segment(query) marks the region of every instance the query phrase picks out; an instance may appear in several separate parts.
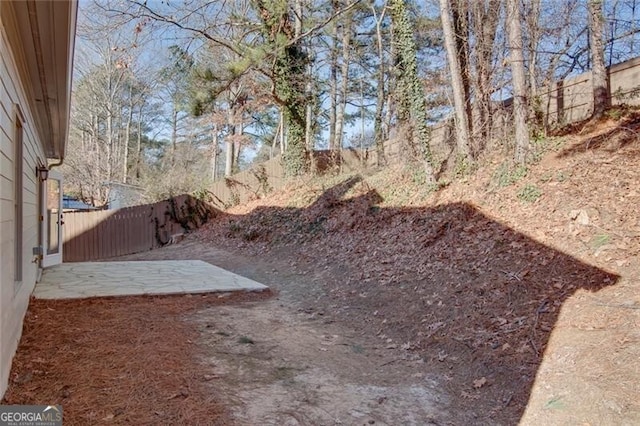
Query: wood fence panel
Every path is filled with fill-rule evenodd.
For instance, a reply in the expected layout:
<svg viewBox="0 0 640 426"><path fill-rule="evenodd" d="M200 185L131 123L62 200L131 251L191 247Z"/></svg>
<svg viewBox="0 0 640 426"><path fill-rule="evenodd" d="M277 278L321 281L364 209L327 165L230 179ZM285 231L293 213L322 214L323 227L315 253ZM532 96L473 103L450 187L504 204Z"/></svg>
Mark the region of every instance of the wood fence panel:
<svg viewBox="0 0 640 426"><path fill-rule="evenodd" d="M63 228L63 261L68 262L90 261L147 251L170 243L172 236L198 227L207 222L209 218L217 213L217 209L187 195L175 197L172 201L163 201L157 203L114 210L100 211L65 212L64 217L65 224Z"/></svg>
<svg viewBox="0 0 640 426"><path fill-rule="evenodd" d="M612 105L626 104L635 106L640 105L640 57L612 66L609 71L609 85L612 96Z"/></svg>
<svg viewBox="0 0 640 426"><path fill-rule="evenodd" d="M67 212L65 215L63 261L81 261L94 260L149 250L170 243L172 235L182 232L185 226L193 228L199 226L206 221L207 214L215 214L216 210L210 204L198 211L204 218L192 217L194 199L186 195L177 197L170 201L109 211L77 212ZM272 190L279 189L285 185L285 175L280 155L266 162L228 178L213 183L210 190L214 206L224 208L262 195ZM542 105L551 123L563 122L568 123L587 118L592 109L591 73L585 73L554 84L552 92L540 94ZM640 57L612 66L609 72L610 95L614 104L623 103L640 105ZM449 123L443 122L433 127L431 146L437 160L442 161L453 149L452 134ZM374 165L376 161L375 148L368 152L356 150L344 150L342 161L348 169L358 170L364 165ZM402 145L398 139L393 138L385 143L385 155L388 163L397 163L403 158ZM505 106L504 111L496 111L494 116L495 125L505 133L499 140L508 138L510 114ZM191 219L195 222L186 225Z"/></svg>

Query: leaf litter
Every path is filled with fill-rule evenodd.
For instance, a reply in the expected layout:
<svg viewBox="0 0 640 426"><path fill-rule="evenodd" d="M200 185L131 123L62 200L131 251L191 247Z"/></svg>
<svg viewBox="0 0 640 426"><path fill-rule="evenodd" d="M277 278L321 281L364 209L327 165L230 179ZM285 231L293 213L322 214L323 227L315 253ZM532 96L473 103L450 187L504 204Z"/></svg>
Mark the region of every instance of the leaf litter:
<svg viewBox="0 0 640 426"><path fill-rule="evenodd" d="M612 309L606 315L595 312L593 306L621 306L619 299L638 293L630 284L620 287L615 283L637 275L640 250L640 191L636 190L640 172L640 143L635 132L626 132L625 140L615 136L616 123L604 123L575 135L567 134L559 151L547 153L514 184L499 188L491 181L503 158L484 158L484 165L465 183L455 181L435 192L424 191L401 166L363 175L355 174L299 180L267 197L231 209L179 244L132 258L197 257L216 263L222 261L206 254L212 248L236 254L239 259L260 259L261 271L235 264L237 272L248 271L280 291L279 304L284 309L299 308L308 318L341 328L344 333L371 337L385 353L395 354L390 360L378 364L380 372L408 361L417 374L434 376L451 399L446 424L476 423L515 424L526 415L525 408L540 399L540 408L553 399L547 394L538 395L533 381L546 353L561 350L550 342L551 332L559 325L588 330L595 314L607 324L619 324L623 336L610 333L627 362L605 371L611 348L594 347L575 376L586 370L598 371L599 386L610 401L629 395L624 405L612 401L609 406L637 407L632 399L638 393L620 365L637 365L635 334L622 327L634 324L634 309ZM150 398L170 404L200 402L206 391L188 383L214 383L218 375L209 373L194 378L191 360L170 376L152 380L151 390L139 393L143 377L176 368L175 363L157 359L151 373L146 352L140 354L139 375L119 374L108 368L97 379L98 387L77 389L50 375L41 381L37 359L60 360L60 371L81 359L84 371L100 371L102 363L73 348L79 343L72 338L63 357L53 349L45 356L34 344L39 316L70 330L69 335L105 348L100 360L132 358L132 352L114 353L109 332L88 338L80 325L87 314L70 310L63 319L55 306L32 302L23 340L12 371L13 383L5 398L7 402L45 397L78 398L69 410L78 419L119 418ZM165 330L172 353L189 358L200 350L183 340L199 341L185 322L176 329ZM112 301L104 312L125 320L138 311L153 316L141 303L125 309ZM104 386L113 391L101 412L91 412L93 403L102 402L100 382L117 378L124 384ZM541 196L533 202L522 203L517 193L525 184L539 187ZM162 406L155 414L189 420L180 409ZM209 401L223 420L229 412L226 401ZM313 345L314 357L329 356L331 346ZM581 290L600 295L596 303L584 304ZM624 128L637 128L640 118L634 112ZM348 350L351 356L371 356L373 346L363 351ZM132 326L125 336L145 335L146 330ZM564 304L571 305L571 317L559 316ZM150 419L134 409L127 419ZM166 302L175 309L189 311L190 307ZM56 348L58 343L44 339L44 347ZM548 382L567 383L547 373ZM260 344L243 344L247 351ZM579 335L580 342L589 341L589 336ZM577 352L559 359L575 359ZM46 316L52 308L59 316ZM616 293L603 291L612 285ZM126 395L137 395L128 403Z"/></svg>

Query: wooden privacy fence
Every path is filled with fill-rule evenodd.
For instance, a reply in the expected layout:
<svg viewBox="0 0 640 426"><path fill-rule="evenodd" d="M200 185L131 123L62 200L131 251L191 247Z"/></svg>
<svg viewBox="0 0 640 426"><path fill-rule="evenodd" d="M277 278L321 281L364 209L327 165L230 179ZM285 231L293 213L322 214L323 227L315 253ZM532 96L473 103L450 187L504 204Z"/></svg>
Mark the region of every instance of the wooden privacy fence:
<svg viewBox="0 0 640 426"><path fill-rule="evenodd" d="M556 82L552 92L541 94L541 104L549 122L553 124L569 124L589 118L593 110L593 99L592 72L588 72ZM611 105L640 105L640 56L607 68L607 80Z"/></svg>
<svg viewBox="0 0 640 426"><path fill-rule="evenodd" d="M214 207L187 195L162 202L115 210L65 213L63 261L89 261L150 250L169 243L172 236L199 227L218 211ZM258 197L284 186L286 180L281 158L277 157L264 163L214 183L209 190L212 204L221 209ZM550 123L570 123L589 117L593 107L591 76L589 72L556 83L551 92L541 94L541 102ZM608 71L610 97L614 105L624 103L635 105L640 104L640 57L612 66ZM321 169L339 165L341 171L354 171L377 164L376 149L367 150L343 149L336 160L334 153L319 151L313 152L315 165ZM454 150L453 127L450 122L443 121L432 128L431 148L438 161L446 161ZM399 162L404 156L402 141L396 137L385 142L384 151L389 163ZM503 140L510 130L508 107L494 112L494 127L504 134Z"/></svg>
<svg viewBox="0 0 640 426"><path fill-rule="evenodd" d="M234 175L215 182L209 189L213 205L222 209L259 197L273 190L283 187L286 182L284 169L279 156ZM588 118L593 110L593 92L591 82L591 71L554 84L550 92L540 94L540 104L550 124L568 124ZM632 105L640 105L640 56L619 64L614 65L608 69L609 94L613 105L625 104ZM329 160L342 171L356 171L378 164L376 148L364 149L342 149L337 156L329 151L313 151L314 160L320 171L333 165L325 163ZM430 149L437 162L448 161L455 152L455 132L452 117L433 125L431 129ZM492 139L484 142L488 149L492 143L502 147L504 141L512 138L511 100L496 102L493 113ZM383 144L387 164L401 163L406 156L404 140L398 134L393 136Z"/></svg>
<svg viewBox="0 0 640 426"><path fill-rule="evenodd" d="M64 212L64 229L63 261L70 262L91 261L150 250L170 243L173 236L198 228L216 214L217 210L206 203L187 195L183 195L162 202L113 210L72 212Z"/></svg>

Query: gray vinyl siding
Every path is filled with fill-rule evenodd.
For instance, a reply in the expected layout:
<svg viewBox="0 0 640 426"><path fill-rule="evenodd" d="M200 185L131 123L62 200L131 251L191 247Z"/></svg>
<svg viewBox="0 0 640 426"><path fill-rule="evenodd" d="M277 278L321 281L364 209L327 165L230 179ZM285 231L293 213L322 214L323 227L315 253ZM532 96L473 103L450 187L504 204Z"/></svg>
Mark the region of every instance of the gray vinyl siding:
<svg viewBox="0 0 640 426"><path fill-rule="evenodd" d="M38 237L39 229L39 189L35 171L38 164L43 162L45 158L43 146L35 131L33 118L23 82L19 75L14 56L9 46L5 29L0 20L0 396L4 393L8 383L10 366L21 335L24 315L38 275L38 264L33 261L32 248L39 245ZM21 109L25 120L22 131L23 149L23 193L22 258L22 280L19 284L14 281L16 232L14 198L15 165L14 161L17 111L16 104Z"/></svg>

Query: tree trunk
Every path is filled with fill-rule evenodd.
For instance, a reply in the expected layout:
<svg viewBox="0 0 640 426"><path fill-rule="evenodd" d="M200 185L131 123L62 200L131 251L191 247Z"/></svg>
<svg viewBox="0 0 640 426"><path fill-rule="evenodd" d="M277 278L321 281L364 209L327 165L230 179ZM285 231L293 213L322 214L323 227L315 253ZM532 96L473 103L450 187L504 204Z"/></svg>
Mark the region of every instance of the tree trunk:
<svg viewBox="0 0 640 426"><path fill-rule="evenodd" d="M338 46L337 39L337 27L336 18L332 22L332 34L331 32L332 46L330 51L329 68L329 130L328 149L331 150L335 149L334 143L336 132L336 121L337 99L337 82L338 54L337 50ZM334 0L334 9L338 8Z"/></svg>
<svg viewBox="0 0 640 426"><path fill-rule="evenodd" d="M389 138L391 137L392 122L395 117L397 112L395 94L397 92L398 74L395 66L395 61L397 57L395 37L395 28L392 18L389 27L389 35L390 39L389 54L390 59L387 63L387 73L389 78L388 81L386 102L387 104L383 122L383 130L386 129L386 137Z"/></svg>
<svg viewBox="0 0 640 426"><path fill-rule="evenodd" d="M386 10L384 7L378 17L375 4L371 4L372 12L376 21L376 41L378 58L379 64L377 72L376 109L374 120L374 137L377 156L377 165L382 166L386 164L386 160L384 150L383 121L383 114L385 103L385 66L384 47L382 33L382 24Z"/></svg>
<svg viewBox="0 0 640 426"><path fill-rule="evenodd" d="M313 130L312 121L312 104L311 100L313 95L312 90L312 69L311 64L308 64L307 71L304 75L306 76L305 89L305 96L307 100L305 111L305 134L304 141L306 150L312 152L314 148L313 146L312 128ZM295 0L294 21L295 21L294 36L296 39L301 36L303 28L303 0ZM314 168L312 165L312 171ZM313 161L313 156L311 158Z"/></svg>
<svg viewBox="0 0 640 426"><path fill-rule="evenodd" d="M225 177L230 177L233 173L233 169L234 149L234 144L232 140L227 137L225 140L226 149L225 152Z"/></svg>
<svg viewBox="0 0 640 426"><path fill-rule="evenodd" d="M107 181L111 183L113 172L113 143L113 117L111 112L111 108L109 108L106 119L107 125L106 129L107 137L107 141L106 145L107 151Z"/></svg>
<svg viewBox="0 0 640 426"><path fill-rule="evenodd" d="M398 121L408 129L409 147L415 151L416 144L421 151L426 184L435 184L435 174L433 168L430 146L430 129L428 125L425 94L422 83L418 77L415 40L414 39L414 29L409 17L404 0L390 0L389 5L393 23L394 41L397 51L396 61L398 103Z"/></svg>
<svg viewBox="0 0 640 426"><path fill-rule="evenodd" d="M225 177L230 177L233 173L233 164L235 156L234 153L234 140L236 132L236 128L234 122L232 108L229 108L228 113L228 121L230 129L231 129L230 134L225 137Z"/></svg>
<svg viewBox="0 0 640 426"><path fill-rule="evenodd" d="M284 112L282 108L281 107L279 117L280 115L279 124L279 139L280 151L281 155L284 155L286 148L286 146L285 123Z"/></svg>
<svg viewBox="0 0 640 426"><path fill-rule="evenodd" d="M278 121L277 127L276 127L271 146L270 151L269 159L273 158L275 154L275 148L279 141L280 130L281 124L280 126L280 121Z"/></svg>
<svg viewBox="0 0 640 426"><path fill-rule="evenodd" d="M342 28L342 61L340 71L341 76L340 85L338 93L338 98L336 116L336 126L334 147L340 150L343 146L343 139L344 117L348 93L349 72L350 64L351 39L352 31L351 27L352 23L352 13L348 12L345 16Z"/></svg>
<svg viewBox="0 0 640 426"><path fill-rule="evenodd" d="M471 152L473 133L472 113L471 90L471 76L469 54L469 7L466 0L452 0L451 9L452 14L454 35L456 50L459 63L461 79L463 90L468 129L469 141L469 148Z"/></svg>
<svg viewBox="0 0 640 426"><path fill-rule="evenodd" d="M492 86L491 80L492 76L492 60L498 20L493 18L500 15L501 0L490 0L486 2L472 2L472 26L476 40L475 59L476 73L473 81L474 91L474 97L472 119L474 121L473 128L477 137L475 145L478 153L482 151L491 137L492 127L492 106L491 102Z"/></svg>
<svg viewBox="0 0 640 426"><path fill-rule="evenodd" d="M312 123L313 115L313 108L311 102L308 102L306 108L306 113L305 144L307 151L313 151L315 147L314 148L313 127ZM312 91L312 83L308 81L306 91L308 98L312 98L314 95Z"/></svg>
<svg viewBox="0 0 640 426"><path fill-rule="evenodd" d="M607 82L607 73L604 61L603 38L603 25L602 0L588 0L590 44L592 66L593 105L593 113L592 118L600 118L609 105L609 92Z"/></svg>
<svg viewBox="0 0 640 426"><path fill-rule="evenodd" d="M529 34L528 39L528 71L529 101L529 116L533 118L533 125L537 131L544 129L544 118L537 80L538 60L538 45L540 41L541 25L540 20L541 4L541 0L531 0L529 3L530 9L524 19L527 25Z"/></svg>
<svg viewBox="0 0 640 426"><path fill-rule="evenodd" d="M526 164L529 148L529 134L527 122L527 115L528 111L526 99L526 86L521 23L521 16L519 6L519 0L507 0L507 24L508 40L510 48L510 59L512 74L513 96L513 110L515 133L515 161L521 164Z"/></svg>
<svg viewBox="0 0 640 426"><path fill-rule="evenodd" d="M175 102L172 102L171 131L171 154L170 163L172 167L175 165L176 154L177 148L177 138L178 116L178 110Z"/></svg>
<svg viewBox="0 0 640 426"><path fill-rule="evenodd" d="M125 126L125 133L123 145L123 180L122 182L126 184L128 180L128 171L129 149L129 145L131 129L131 125L133 116L133 91L131 83L129 86L129 109Z"/></svg>
<svg viewBox="0 0 640 426"><path fill-rule="evenodd" d="M237 127L237 137L235 142L234 153L233 169L233 173L239 172L240 158L243 140L244 130L244 123L242 113L240 113L239 121Z"/></svg>
<svg viewBox="0 0 640 426"><path fill-rule="evenodd" d="M446 49L451 75L451 82L453 90L455 115L455 121L457 148L460 156L472 164L473 161L469 145L470 138L469 131L469 126L466 106L464 85L459 60L458 52L449 2L449 0L440 0L440 10Z"/></svg>
<svg viewBox="0 0 640 426"><path fill-rule="evenodd" d="M360 149L360 160L361 166L363 166L365 157L364 149L365 129L365 109L364 84L364 80L362 77L360 80L360 119L361 123L359 147Z"/></svg>
<svg viewBox="0 0 640 426"><path fill-rule="evenodd" d="M538 45L540 38L540 31L541 25L540 20L541 4L541 0L531 0L529 3L530 9L524 19L528 27L529 37L528 56L528 81L532 98L538 95L538 87L536 78L538 51Z"/></svg>
<svg viewBox="0 0 640 426"><path fill-rule="evenodd" d="M297 38L302 34L303 14L303 0L294 0L294 37Z"/></svg>
<svg viewBox="0 0 640 426"><path fill-rule="evenodd" d="M142 102L139 108L138 119L137 133L136 154L136 179L140 179L141 177L142 148L142 143L141 145L142 137L142 120L143 106Z"/></svg>
<svg viewBox="0 0 640 426"><path fill-rule="evenodd" d="M210 163L211 177L212 182L216 180L218 172L218 126L214 119L213 121L211 133L212 141L212 151Z"/></svg>

